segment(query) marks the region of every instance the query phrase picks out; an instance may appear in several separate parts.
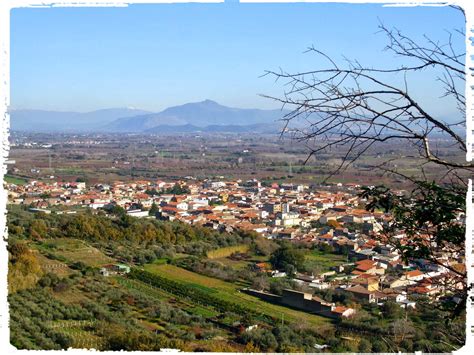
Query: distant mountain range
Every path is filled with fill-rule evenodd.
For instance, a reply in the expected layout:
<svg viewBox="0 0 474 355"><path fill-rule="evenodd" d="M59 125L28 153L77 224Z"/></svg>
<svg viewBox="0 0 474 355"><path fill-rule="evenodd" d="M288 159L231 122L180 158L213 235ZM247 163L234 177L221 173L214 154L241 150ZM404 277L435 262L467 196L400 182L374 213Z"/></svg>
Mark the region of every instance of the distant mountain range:
<svg viewBox="0 0 474 355"><path fill-rule="evenodd" d="M94 131L98 130L105 125L114 121L119 117L130 117L150 113L149 111L126 108L113 108L109 109L103 109L85 113L73 112L52 111L40 110L10 110L10 125L12 130L42 132L56 132L60 131L67 132L90 131Z"/></svg>
<svg viewBox="0 0 474 355"><path fill-rule="evenodd" d="M86 113L36 110L14 110L10 111L11 119L11 130L41 132L99 132L110 133L114 132L129 133L149 133L158 134L196 132L226 132L243 133L247 132L264 133L277 133L282 123L277 121L287 112L280 110L244 109L227 107L210 100L171 107L157 113L142 110L125 108L116 108L100 110Z"/></svg>

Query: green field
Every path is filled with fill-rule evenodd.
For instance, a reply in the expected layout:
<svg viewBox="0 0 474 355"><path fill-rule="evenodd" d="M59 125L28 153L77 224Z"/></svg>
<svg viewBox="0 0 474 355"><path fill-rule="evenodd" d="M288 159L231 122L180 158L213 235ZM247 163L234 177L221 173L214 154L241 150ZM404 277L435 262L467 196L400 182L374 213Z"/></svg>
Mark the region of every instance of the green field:
<svg viewBox="0 0 474 355"><path fill-rule="evenodd" d="M308 269L317 268L321 270L321 272L325 272L330 270L331 268L342 264L347 263L347 259L345 255L341 255L323 252L318 250L315 250L305 255L305 267Z"/></svg>
<svg viewBox="0 0 474 355"><path fill-rule="evenodd" d="M240 270L244 269L254 262L246 260L233 260L227 257L222 257L224 258L220 258L212 259L213 261L221 263L223 265L230 267L235 270Z"/></svg>
<svg viewBox="0 0 474 355"><path fill-rule="evenodd" d="M234 253L244 253L248 252L249 248L249 246L244 244L243 245L239 245L226 247L221 248L210 251L207 253L207 257L210 259L222 258L227 257Z"/></svg>
<svg viewBox="0 0 474 355"><path fill-rule="evenodd" d="M225 301L230 302L237 303L255 311L272 317L281 318L294 322L301 322L314 325L331 324L331 319L309 314L269 303L239 291L243 286L205 276L168 264L159 265L153 264L145 265L145 270L166 278L200 288L202 290L207 290L217 297Z"/></svg>
<svg viewBox="0 0 474 355"><path fill-rule="evenodd" d="M239 271L244 269L253 264L263 262L268 262L268 256L259 255L255 255L251 254L249 257L242 260L235 260L229 257L208 258L210 260L221 263L223 265L230 267L235 270Z"/></svg>
<svg viewBox="0 0 474 355"><path fill-rule="evenodd" d="M4 177L4 181L10 184L20 185L24 185L25 184L28 182L26 179L9 175L5 175Z"/></svg>
<svg viewBox="0 0 474 355"><path fill-rule="evenodd" d="M179 302L180 308L187 311L192 314L200 315L206 318L215 316L220 314L214 310L210 307L208 307L201 305L197 305L189 301L181 299L177 301L174 295L167 292L148 285L138 280L128 279L121 277L115 277L116 281L122 286L129 289L133 289L148 295L159 300L166 301L172 300L174 304L175 303Z"/></svg>

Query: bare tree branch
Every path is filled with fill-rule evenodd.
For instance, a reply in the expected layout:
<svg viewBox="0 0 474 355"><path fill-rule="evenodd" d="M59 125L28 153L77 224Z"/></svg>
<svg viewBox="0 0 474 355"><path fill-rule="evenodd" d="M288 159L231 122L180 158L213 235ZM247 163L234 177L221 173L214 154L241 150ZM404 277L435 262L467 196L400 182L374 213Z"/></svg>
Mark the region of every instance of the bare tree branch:
<svg viewBox="0 0 474 355"><path fill-rule="evenodd" d="M420 149L420 158L446 168L473 169L474 163L443 159L438 152L432 149L430 142L438 136L446 137L455 148L464 153L467 149L461 129L465 127L465 121L451 122L435 116L419 103L408 91L408 73L427 70L435 70L435 78L444 91L440 99L446 98L454 101L459 112L465 115L465 97L463 93L466 72L464 66L465 52L456 50L453 38L458 32L447 32L447 40L443 44L425 35L421 44L396 29L390 29L380 23L380 32L386 35L389 43L385 49L412 62L396 68L375 68L365 67L356 61L345 60L346 65L342 66L321 50L311 47L307 51L323 58L330 66L311 71L294 73L267 71L264 75L274 76L276 80L284 80L286 89L282 97L263 96L274 100L292 110L282 118L285 124L281 135L291 134L292 138L301 142L312 141L319 143L311 151L307 159L319 153L326 153L337 147L347 149L347 153L343 154L342 161L330 175L343 171L376 143L382 143L394 140L403 140ZM403 87L399 87L385 79L381 79L380 74L403 75Z"/></svg>

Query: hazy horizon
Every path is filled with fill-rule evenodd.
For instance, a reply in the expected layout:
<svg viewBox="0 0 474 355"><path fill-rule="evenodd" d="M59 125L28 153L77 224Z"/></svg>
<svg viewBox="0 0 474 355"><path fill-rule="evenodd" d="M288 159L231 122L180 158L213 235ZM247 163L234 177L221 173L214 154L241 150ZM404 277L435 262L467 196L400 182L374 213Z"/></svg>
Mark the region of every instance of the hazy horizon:
<svg viewBox="0 0 474 355"><path fill-rule="evenodd" d="M167 109L167 108L189 104L194 104L203 103L207 101L215 102L217 104L231 108L244 109L250 109L273 110L277 110L282 107L267 108L251 107L237 107L225 105L211 98L204 98L199 100L191 102L185 102L179 103L175 105L166 107L158 111L152 111L144 109L140 107L130 106L124 106L104 107L100 107L90 110L81 111L71 110L40 109L42 108L30 107L20 108L10 107L10 111L46 111L62 112L67 113L67 112L80 113L87 113L104 110L115 109L124 109L142 111L147 111L151 113L157 113Z"/></svg>
<svg viewBox="0 0 474 355"><path fill-rule="evenodd" d="M342 62L344 56L372 67L395 67L400 63L392 54L383 51L387 41L383 34L376 33L381 22L387 26L400 28L406 34L420 40L425 33L435 38L446 36L445 30L464 27L464 20L458 12L447 7L384 7L380 4L339 4L305 3L245 4L226 3L218 4L170 4L136 5L120 8L21 8L12 10L11 23L11 108L82 112L88 112L106 108L132 107L156 113L168 107L210 99L228 107L243 108L278 109L281 105L258 94L281 96L284 89L283 82L276 82L270 77L260 77L267 70L287 70L291 72L310 70L327 64L304 50L313 45ZM443 94L433 90L433 75L425 72L412 75L410 83L411 94L438 115L453 118L457 116L456 108L437 99ZM404 80L400 75L386 79L399 84ZM463 46L460 40L455 46Z"/></svg>

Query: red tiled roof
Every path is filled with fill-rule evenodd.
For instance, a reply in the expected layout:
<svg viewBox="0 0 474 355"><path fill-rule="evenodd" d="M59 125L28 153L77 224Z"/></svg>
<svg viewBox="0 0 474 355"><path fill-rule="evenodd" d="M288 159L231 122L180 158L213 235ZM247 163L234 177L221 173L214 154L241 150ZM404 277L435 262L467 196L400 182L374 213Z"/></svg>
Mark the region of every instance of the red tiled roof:
<svg viewBox="0 0 474 355"><path fill-rule="evenodd" d="M166 207L162 207L162 211L177 212L178 210L177 208L168 206L164 206Z"/></svg>
<svg viewBox="0 0 474 355"><path fill-rule="evenodd" d="M406 272L405 275L408 277L413 277L425 275L421 271L417 269L418 270L414 270Z"/></svg>
<svg viewBox="0 0 474 355"><path fill-rule="evenodd" d="M366 260L363 260L356 262L356 270L363 271L367 271L375 267L377 263L372 260L364 259Z"/></svg>
<svg viewBox="0 0 474 355"><path fill-rule="evenodd" d="M366 259L362 259L364 260L357 261L356 264L359 265L372 265L376 263L374 260Z"/></svg>
<svg viewBox="0 0 474 355"><path fill-rule="evenodd" d="M345 311L349 309L349 308L342 306L336 306L336 307L332 309L332 312L341 314L345 312Z"/></svg>

